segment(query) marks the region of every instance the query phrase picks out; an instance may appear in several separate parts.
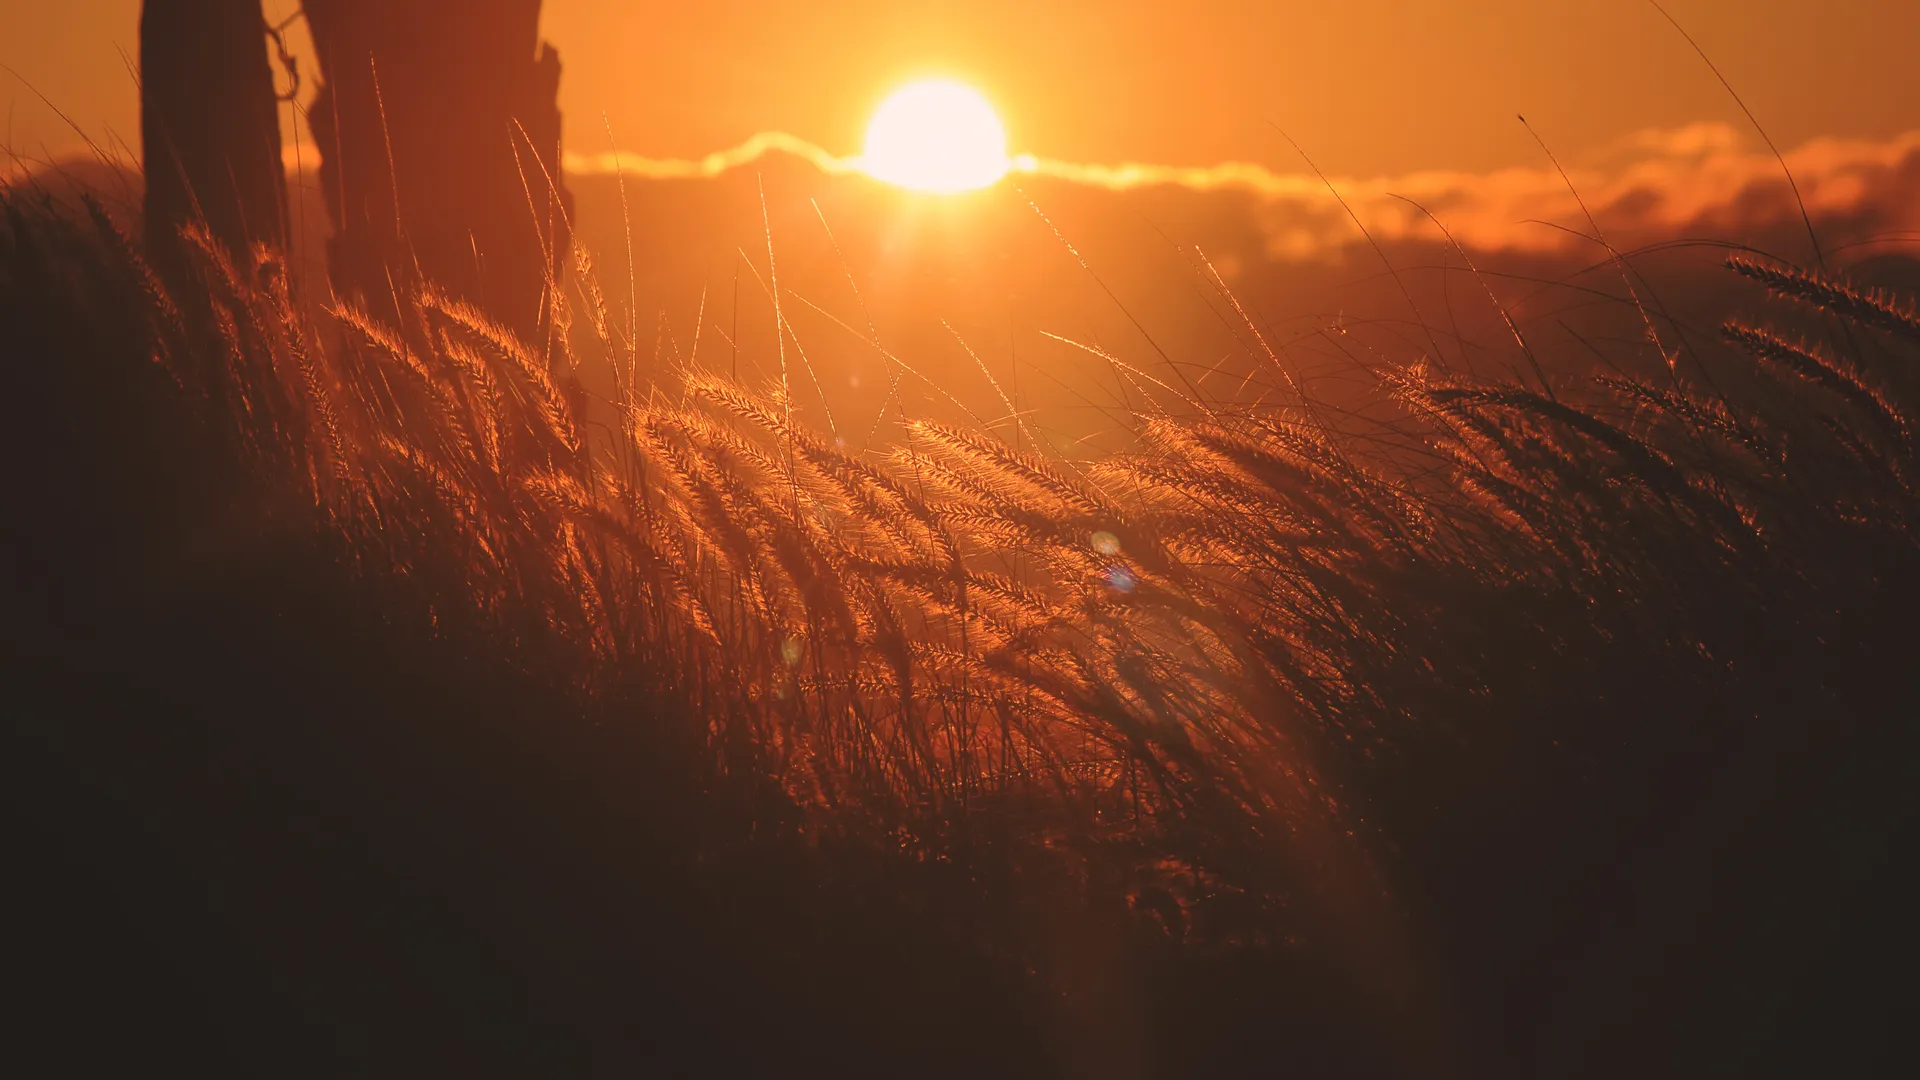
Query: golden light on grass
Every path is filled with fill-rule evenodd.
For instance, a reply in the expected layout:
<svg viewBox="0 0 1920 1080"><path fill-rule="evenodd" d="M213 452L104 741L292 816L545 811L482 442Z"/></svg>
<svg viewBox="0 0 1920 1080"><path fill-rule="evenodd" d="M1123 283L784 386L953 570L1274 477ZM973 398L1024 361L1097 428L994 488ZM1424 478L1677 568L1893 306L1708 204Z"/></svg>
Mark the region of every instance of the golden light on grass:
<svg viewBox="0 0 1920 1080"><path fill-rule="evenodd" d="M861 168L872 177L907 188L924 192L955 193L990 186L1010 169L1004 128L990 103L976 89L951 80L931 79L909 83L890 95L876 112L867 130Z"/></svg>

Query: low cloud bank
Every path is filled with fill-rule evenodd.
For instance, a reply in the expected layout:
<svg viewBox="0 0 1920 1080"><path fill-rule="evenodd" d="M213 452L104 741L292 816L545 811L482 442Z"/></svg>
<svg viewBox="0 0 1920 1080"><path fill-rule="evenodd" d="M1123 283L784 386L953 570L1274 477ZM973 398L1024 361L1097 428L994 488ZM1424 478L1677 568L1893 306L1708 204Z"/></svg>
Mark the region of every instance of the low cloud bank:
<svg viewBox="0 0 1920 1080"><path fill-rule="evenodd" d="M1642 130L1569 164L1565 178L1549 163L1484 172L1433 170L1381 177L1332 177L1331 186L1379 240L1437 240L1436 218L1463 245L1473 250L1554 253L1593 243L1583 201L1616 247L1680 235L1708 235L1731 240L1800 213L1779 161L1731 126L1720 123L1698 123L1679 128ZM1243 161L1201 167L1146 163L1086 164L1023 155L1015 160L1010 183L1035 176L1113 192L1158 188L1251 195L1272 257L1308 261L1350 245L1356 239L1351 221L1323 181L1309 172L1284 173ZM1920 230L1920 130L1881 140L1822 138L1786 152L1785 159L1810 214L1817 219L1868 219L1880 231ZM650 158L627 154L567 155L568 171L585 175L619 174L655 180L717 177L776 152L798 157L830 175L855 174L860 163L793 136L769 132L700 159Z"/></svg>

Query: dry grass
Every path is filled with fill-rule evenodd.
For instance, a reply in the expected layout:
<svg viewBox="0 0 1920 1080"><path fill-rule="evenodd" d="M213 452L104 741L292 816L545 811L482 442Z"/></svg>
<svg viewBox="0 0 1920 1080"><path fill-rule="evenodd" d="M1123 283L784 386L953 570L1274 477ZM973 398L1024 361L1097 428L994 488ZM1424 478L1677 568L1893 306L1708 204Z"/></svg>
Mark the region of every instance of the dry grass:
<svg viewBox="0 0 1920 1080"><path fill-rule="evenodd" d="M970 431L923 422L890 458L855 455L795 423L781 387L750 388L698 370L670 390L647 385L583 265L585 327L620 370L618 399L590 410L569 346L572 312L558 301L547 347L521 344L477 311L428 290L400 298L398 326L348 307L303 308L270 251L239 268L199 235L194 300L174 303L102 218L99 272L138 281L143 338L272 513L325 536L359 574L413 598L437 628L552 678L588 702L639 683L691 706L668 714L718 783L772 784L812 831L964 862L995 846L1126 864L1119 889L1140 920L1174 939L1311 941L1396 1016L1457 992L1481 1018L1445 1041L1465 1060L1501 1060L1511 1036L1592 1004L1577 993L1536 1001L1541 985L1627 986L1644 955L1595 957L1583 942L1661 933L1659 912L1633 922L1602 908L1653 880L1693 889L1686 852L1725 855L1736 893L1765 878L1760 844L1720 820L1808 825L1817 840L1889 794L1863 775L1911 740L1878 702L1911 699L1898 674L1920 585L1914 316L1891 299L1800 270L1736 260L1732 268L1833 322L1831 341L1730 321L1726 335L1756 360L1733 397L1683 380L1562 380L1554 394L1407 366L1385 377L1386 419L1331 421L1310 402L1208 402L1203 415L1143 417L1138 451L1077 470ZM30 232L13 206L16 266Z"/></svg>

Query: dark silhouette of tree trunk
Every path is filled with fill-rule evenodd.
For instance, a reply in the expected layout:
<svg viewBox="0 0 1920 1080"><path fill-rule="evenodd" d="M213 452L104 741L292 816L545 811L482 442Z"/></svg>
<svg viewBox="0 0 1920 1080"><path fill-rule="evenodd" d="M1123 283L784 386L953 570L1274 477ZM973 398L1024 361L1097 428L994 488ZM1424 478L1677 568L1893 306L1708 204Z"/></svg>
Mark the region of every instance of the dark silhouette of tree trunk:
<svg viewBox="0 0 1920 1080"><path fill-rule="evenodd" d="M277 100L268 55L266 29L259 0L145 0L140 27L140 57L146 234L150 252L163 269L177 264L181 228L202 220L244 268L250 244L263 243L284 248L287 240L285 175L282 163Z"/></svg>
<svg viewBox="0 0 1920 1080"><path fill-rule="evenodd" d="M421 278L476 304L524 335L535 335L547 314L547 289L566 252L568 199L559 174L561 118L556 104L560 70L557 52L538 38L539 0L307 0L305 7L324 81L312 112L323 190L334 228L328 257L336 290L381 309L391 307L394 288Z"/></svg>

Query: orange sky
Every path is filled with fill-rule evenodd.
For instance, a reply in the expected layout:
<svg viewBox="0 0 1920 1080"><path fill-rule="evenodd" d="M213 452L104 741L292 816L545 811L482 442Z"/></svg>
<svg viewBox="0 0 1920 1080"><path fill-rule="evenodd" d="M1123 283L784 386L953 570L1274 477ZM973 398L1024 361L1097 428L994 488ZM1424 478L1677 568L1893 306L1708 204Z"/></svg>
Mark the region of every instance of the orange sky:
<svg viewBox="0 0 1920 1080"><path fill-rule="evenodd" d="M605 113L624 152L657 157L697 157L766 130L786 131L840 154L855 152L868 114L887 89L910 76L938 71L974 82L1002 108L1016 150L1072 162L1142 161L1193 166L1240 159L1291 170L1298 165L1268 121L1286 126L1331 173L1373 175L1434 168L1481 170L1537 161L1537 151L1512 118L1522 110L1564 154L1591 153L1636 130L1739 117L1736 109L1675 33L1642 0L1101 0L932 0L928 2L744 0L656 3L627 0L546 0L546 35L562 50L570 151L606 151ZM1669 9L1693 31L1783 147L1824 135L1883 137L1920 127L1919 3L1908 0L1670 0ZM0 57L92 133L135 137L138 107L122 54L135 52L138 0L0 3ZM11 76L0 71L0 136L29 157L75 144L70 131ZM267 0L268 10L291 11L295 0Z"/></svg>

